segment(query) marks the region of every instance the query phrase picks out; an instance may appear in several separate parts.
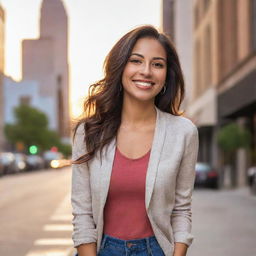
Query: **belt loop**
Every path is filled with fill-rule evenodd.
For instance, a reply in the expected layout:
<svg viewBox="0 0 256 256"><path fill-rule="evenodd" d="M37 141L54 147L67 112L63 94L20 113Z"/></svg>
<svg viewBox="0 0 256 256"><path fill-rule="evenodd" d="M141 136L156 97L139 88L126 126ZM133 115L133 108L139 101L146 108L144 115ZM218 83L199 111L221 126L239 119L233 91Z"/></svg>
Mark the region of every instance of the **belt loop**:
<svg viewBox="0 0 256 256"><path fill-rule="evenodd" d="M146 238L147 250L149 255L152 255L150 244L150 238L148 238L150 237Z"/></svg>
<svg viewBox="0 0 256 256"><path fill-rule="evenodd" d="M105 244L106 242L107 236L105 235L103 235L103 238L101 244L100 249L104 249Z"/></svg>

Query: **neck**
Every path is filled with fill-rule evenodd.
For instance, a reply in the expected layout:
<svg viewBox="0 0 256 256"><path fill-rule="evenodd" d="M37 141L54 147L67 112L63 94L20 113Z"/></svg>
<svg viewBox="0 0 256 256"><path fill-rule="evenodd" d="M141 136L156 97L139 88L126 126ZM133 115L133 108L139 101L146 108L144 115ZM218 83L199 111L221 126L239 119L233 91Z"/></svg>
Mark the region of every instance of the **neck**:
<svg viewBox="0 0 256 256"><path fill-rule="evenodd" d="M141 102L135 101L137 102L128 102L124 100L122 110L122 116L121 121L122 125L129 126L138 127L155 123L156 117L156 112L154 102Z"/></svg>

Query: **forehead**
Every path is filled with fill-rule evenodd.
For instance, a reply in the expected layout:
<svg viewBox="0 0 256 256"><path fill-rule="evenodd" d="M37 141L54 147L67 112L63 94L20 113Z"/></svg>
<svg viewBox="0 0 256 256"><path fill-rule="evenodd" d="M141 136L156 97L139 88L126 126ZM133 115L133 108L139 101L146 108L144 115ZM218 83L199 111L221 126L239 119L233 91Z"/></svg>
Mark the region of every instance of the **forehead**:
<svg viewBox="0 0 256 256"><path fill-rule="evenodd" d="M133 48L132 53L138 53L144 56L151 57L159 57L166 58L166 52L164 48L159 41L153 38L151 38L145 37L147 38L142 38L138 40L137 41Z"/></svg>

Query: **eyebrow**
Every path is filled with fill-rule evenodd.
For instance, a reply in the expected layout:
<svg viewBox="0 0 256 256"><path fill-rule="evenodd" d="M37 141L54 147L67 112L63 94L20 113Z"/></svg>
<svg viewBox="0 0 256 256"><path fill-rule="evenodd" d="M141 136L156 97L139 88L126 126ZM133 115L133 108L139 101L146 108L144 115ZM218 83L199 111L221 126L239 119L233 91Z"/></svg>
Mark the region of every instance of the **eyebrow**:
<svg viewBox="0 0 256 256"><path fill-rule="evenodd" d="M166 62L166 59L162 57L153 57L153 60L162 60ZM134 55L138 56L142 58L144 58L144 56L138 53L132 53L131 56Z"/></svg>

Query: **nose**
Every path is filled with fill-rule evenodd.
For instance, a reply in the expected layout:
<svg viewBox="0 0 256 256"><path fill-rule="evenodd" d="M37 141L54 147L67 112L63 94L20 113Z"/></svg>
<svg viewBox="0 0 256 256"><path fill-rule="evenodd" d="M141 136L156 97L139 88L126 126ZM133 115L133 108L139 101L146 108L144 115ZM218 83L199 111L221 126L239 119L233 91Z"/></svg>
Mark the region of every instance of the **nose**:
<svg viewBox="0 0 256 256"><path fill-rule="evenodd" d="M141 66L141 68L140 73L146 77L150 77L152 74L151 66L150 63L145 63L145 64Z"/></svg>

